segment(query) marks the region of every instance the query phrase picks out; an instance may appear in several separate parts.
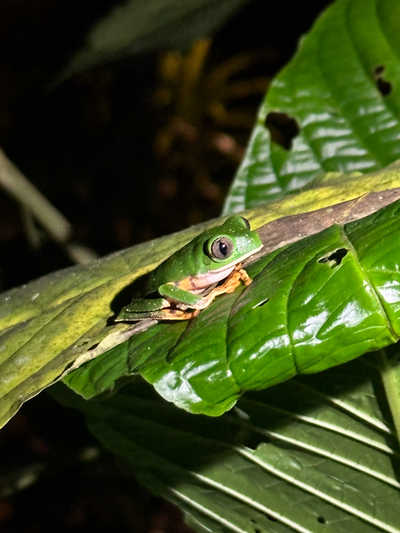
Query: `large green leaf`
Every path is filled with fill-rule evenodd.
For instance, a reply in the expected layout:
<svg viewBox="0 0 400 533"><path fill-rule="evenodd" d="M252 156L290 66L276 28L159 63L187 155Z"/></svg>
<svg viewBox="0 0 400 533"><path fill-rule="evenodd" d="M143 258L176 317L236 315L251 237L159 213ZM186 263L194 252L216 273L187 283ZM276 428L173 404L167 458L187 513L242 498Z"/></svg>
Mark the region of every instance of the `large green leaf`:
<svg viewBox="0 0 400 533"><path fill-rule="evenodd" d="M277 195L298 189L320 175L322 171L366 172L385 166L400 156L400 34L399 30L400 4L397 0L337 0L316 22L311 32L302 39L297 54L273 81L262 105L244 158L234 181L223 212L230 213L256 206ZM274 133L271 139L270 128Z"/></svg>
<svg viewBox="0 0 400 533"><path fill-rule="evenodd" d="M136 278L154 267L164 258L191 239L200 230L193 228L181 233L130 248L84 266L73 267L50 274L21 287L3 293L0 298L0 426L4 425L24 401L35 395L49 385L74 363L79 356L101 353L122 341L130 325L107 323L114 312L113 299Z"/></svg>
<svg viewBox="0 0 400 533"><path fill-rule="evenodd" d="M400 532L399 509L398 455L390 419L385 413L387 396L380 394L380 363L376 368L373 358L363 358L303 381L297 379L263 393L247 394L230 413L217 419L189 415L162 401L138 381L108 398L86 401L71 393L63 401L85 412L91 429L108 448L128 461L142 481L153 490L178 503L185 511L191 524L199 531L245 531L251 533L278 531L387 531ZM280 216L313 209L355 197L369 191L399 186L397 179L387 179L388 172L379 175L347 181L332 176L316 190L309 190L271 205L267 214L260 209L250 217L256 226ZM12 330L3 331L0 340L0 354L6 338L17 339L31 321L63 302L63 294L70 294L71 286L79 294L79 286L72 279L81 275L80 268L60 273L48 286L45 277L40 288L51 295L41 308L32 305L31 298L38 299L34 286L7 294L0 305L0 316L15 317ZM87 374L85 395L92 396L105 389L125 370L132 370L128 340L117 359L108 353L82 368ZM187 233L122 253L131 260L130 280L139 272L154 267L157 262L191 236ZM92 274L82 278L82 306L76 315L85 320L85 295L111 280L120 279L122 267L115 256L98 263ZM267 176L272 157L275 164L290 167L285 152L276 145L267 151L262 143L264 130L259 136L258 152L254 150L252 164L259 170L264 164ZM358 28L371 5L391 11L385 27L396 27L396 2L355 1L351 3L360 9L360 17L351 24ZM347 73L347 54L337 53L342 44L338 32L332 46L330 62L340 56L334 75L337 82L352 87L355 80L341 76L341 67ZM46 365L41 366L40 359L45 353L49 360L56 360L57 353L36 343L41 333L24 354L39 363L33 375L46 374ZM6 380L0 385L8 412L27 397L23 381L18 388L8 388ZM106 318L110 315L110 302L118 290L113 289L98 307ZM370 129L371 137L382 135L383 146L393 149L393 144L384 141L387 130ZM306 170L315 159L305 144L303 165ZM230 209L249 205L239 191L236 202L230 201ZM169 334L179 335L182 324L162 325ZM330 169L342 170L336 148ZM304 110L312 124L313 103L311 97ZM354 93L346 105L357 106L358 91ZM360 157L359 153L350 142L348 156ZM336 119L327 97L327 116ZM154 342L163 353L162 334ZM3 362L6 366L14 356L11 350ZM159 242L166 244L159 255L155 254ZM85 349L81 348L72 353L70 362ZM296 75L291 91L301 86ZM269 187L260 184L267 200ZM393 41L398 38L395 31L387 32ZM25 306L29 313L24 323L22 310ZM366 35L375 38L372 28L367 28ZM308 79L312 87L317 79L311 75ZM147 246L147 260L140 258ZM143 359L149 344L143 343ZM299 151L297 171L301 174ZM322 123L322 129L328 130L329 123ZM303 66L302 76L307 75L307 67ZM347 2L338 2L338 6L351 5ZM15 364L13 371L17 376L19 369ZM344 168L361 168L349 164ZM329 22L329 10L324 18ZM342 17L338 25L348 20ZM229 296L219 302L228 302ZM379 125L379 112L375 118Z"/></svg>
<svg viewBox="0 0 400 533"><path fill-rule="evenodd" d="M194 39L208 35L215 31L234 12L248 0L187 0L183 2L179 0L130 0L113 7L111 11L97 21L87 34L84 46L76 52L62 73L60 78L65 78L77 72L118 59L129 57L140 52L161 48L178 48L190 45Z"/></svg>
<svg viewBox="0 0 400 533"><path fill-rule="evenodd" d="M132 334L132 327L128 324L115 324L110 319L124 302L123 295L129 299L128 288L135 279L153 268L205 228L206 223L170 236L162 238L127 249L84 266L74 267L51 274L18 288L3 293L0 298L0 426L4 425L25 401L50 385L70 368L95 357L126 341ZM400 186L400 167L395 165L386 170L348 180L344 177L332 177L314 191L305 191L297 196L272 203L267 210L261 208L246 213L255 228L267 222L292 213L310 211L373 191L379 191ZM172 334L180 326L172 325L163 326ZM108 356L104 356L104 373L107 373ZM114 377L119 378L117 368L111 368ZM123 365L123 360L118 360L118 366ZM313 194L317 194L318 200L313 199ZM116 350L125 350L124 345ZM89 388L93 386L89 383L84 386ZM218 224L217 220L207 224Z"/></svg>
<svg viewBox="0 0 400 533"><path fill-rule="evenodd" d="M72 396L68 401L86 413L91 429L108 448L128 461L144 484L175 502L185 511L189 523L198 531L244 531L254 533L277 531L387 531L395 533L400 530L399 516L398 447L387 410L387 399L394 406L393 396L398 393L399 371L385 379L385 365L375 363L374 356L364 357L309 379L296 379L262 393L248 393L230 413L218 419L206 420L200 416L192 417L157 401L150 393L142 393L138 382L103 401L84 401ZM312 87L319 88L311 68L308 76L307 57L292 73L291 84L283 95L288 106L295 95L308 94L309 100L298 105L299 114L304 107L304 117L299 137L304 146L296 138L292 151L297 153L295 158L276 145L270 145L269 135L261 122L256 128L246 157L227 203L226 213L247 207L289 188L295 189L298 184L292 177L297 171L301 184L325 168L332 170L369 168L362 165L363 151L355 149L360 139L350 127L348 139L340 139L341 110L338 103L332 109L327 86L326 110L318 97L314 115ZM129 347L127 342L119 359L110 353L81 369L81 392L88 397L94 396L114 383L115 375L122 370L132 371ZM352 25L358 29L374 4L392 42L399 39L394 30L398 20L396 2L355 2L339 2L333 9L359 9L359 18L350 25L346 17L337 17L338 29L350 35ZM290 210L291 201L296 210L298 197L310 209L342 186L343 201L357 180L345 184L345 180L331 175L318 190L309 190L269 205ZM369 129L361 134L369 135L384 147L385 157L368 167L375 168L396 157L391 152L397 152L389 127L385 129L385 99L378 94L378 108L384 115L367 116ZM328 67L333 63L337 69L331 73L344 88L353 89L354 80L348 77L351 57L339 50L343 45L339 30L333 33ZM322 123L314 129L315 144L302 133L308 122L312 125L314 116L322 117L333 118L331 131L342 145L327 144L330 122ZM367 53L373 53L376 34L368 27L364 34L369 43ZM167 337L161 332L152 342L161 353L167 348L161 341ZM358 105L357 91L344 101L344 108ZM319 32L325 32L324 21L331 25L332 11L328 11L320 23ZM382 373L385 382L391 381L391 394L383 393L380 378ZM278 184L281 165L290 181ZM179 338L181 325L174 325L167 331ZM143 343L143 359L151 341ZM326 160L328 167L319 163L318 154ZM364 102L359 111L372 110ZM116 372L111 360L120 364ZM396 84L392 84L392 94L396 94ZM396 136L397 121L392 119ZM305 76L309 85L300 83ZM375 96L376 88L369 82ZM362 115L356 122L363 123Z"/></svg>
<svg viewBox="0 0 400 533"><path fill-rule="evenodd" d="M374 357L365 357L322 374L316 379L296 379L262 393L247 394L230 413L216 419L190 415L159 401L156 395L139 383L132 384L116 394L103 400L86 401L64 390L58 390L56 397L67 405L77 408L86 414L90 429L108 449L126 460L140 481L153 491L177 503L185 512L189 522L197 531L227 532L232 531L254 533L295 531L328 532L335 533L385 531L394 533L400 530L399 456L390 421L387 417L385 398L381 393Z"/></svg>
<svg viewBox="0 0 400 533"><path fill-rule="evenodd" d="M400 199L366 218L342 226L336 225L318 234L297 242L258 261L247 269L254 281L248 288L218 299L194 319L171 325L160 323L141 333L68 376L65 381L71 388L89 398L114 387L116 379L138 373L151 383L164 398L193 413L220 415L234 405L241 393L247 390L260 390L291 378L298 373L314 373L394 343L400 338L400 284L396 276L400 268ZM342 252L338 260L328 260L338 250Z"/></svg>

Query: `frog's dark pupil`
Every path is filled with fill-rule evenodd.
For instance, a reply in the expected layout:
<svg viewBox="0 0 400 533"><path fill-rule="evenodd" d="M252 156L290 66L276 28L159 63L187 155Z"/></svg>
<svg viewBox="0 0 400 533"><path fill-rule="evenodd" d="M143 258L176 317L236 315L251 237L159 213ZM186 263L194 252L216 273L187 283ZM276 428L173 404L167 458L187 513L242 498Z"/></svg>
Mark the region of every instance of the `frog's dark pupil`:
<svg viewBox="0 0 400 533"><path fill-rule="evenodd" d="M225 256L228 254L228 246L225 241L220 241L219 247L222 255Z"/></svg>

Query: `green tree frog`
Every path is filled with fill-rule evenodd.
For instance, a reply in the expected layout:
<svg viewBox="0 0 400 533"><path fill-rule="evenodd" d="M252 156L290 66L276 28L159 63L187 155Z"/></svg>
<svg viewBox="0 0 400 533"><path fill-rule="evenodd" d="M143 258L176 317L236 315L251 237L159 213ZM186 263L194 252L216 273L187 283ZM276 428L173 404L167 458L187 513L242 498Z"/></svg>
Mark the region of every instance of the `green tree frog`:
<svg viewBox="0 0 400 533"><path fill-rule="evenodd" d="M242 261L259 251L263 245L257 232L251 230L249 222L243 216L235 215L228 218L222 225L205 231L176 252L143 278L142 289L139 293L140 297L135 297L129 305L125 306L117 317L115 321L136 321L150 318L164 320L183 320L193 318L203 309L210 305L217 295L231 293L243 282L247 287L252 281L241 265Z"/></svg>

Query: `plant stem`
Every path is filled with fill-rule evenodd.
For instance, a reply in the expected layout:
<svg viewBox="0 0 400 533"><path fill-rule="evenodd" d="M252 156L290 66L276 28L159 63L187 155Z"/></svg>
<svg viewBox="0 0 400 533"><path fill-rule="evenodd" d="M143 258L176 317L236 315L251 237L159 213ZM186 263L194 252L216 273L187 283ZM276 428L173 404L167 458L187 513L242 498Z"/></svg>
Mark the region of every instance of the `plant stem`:
<svg viewBox="0 0 400 533"><path fill-rule="evenodd" d="M63 215L55 208L50 203L25 177L22 173L7 157L4 152L0 149L0 183L5 190L30 210L56 241L63 242L67 240L71 233L71 225Z"/></svg>
<svg viewBox="0 0 400 533"><path fill-rule="evenodd" d="M53 206L42 193L36 189L16 166L9 160L4 151L0 149L0 186L32 213L52 238L63 246L72 260L77 263L85 263L97 257L95 253L87 248L70 242L72 231L71 225L64 215Z"/></svg>

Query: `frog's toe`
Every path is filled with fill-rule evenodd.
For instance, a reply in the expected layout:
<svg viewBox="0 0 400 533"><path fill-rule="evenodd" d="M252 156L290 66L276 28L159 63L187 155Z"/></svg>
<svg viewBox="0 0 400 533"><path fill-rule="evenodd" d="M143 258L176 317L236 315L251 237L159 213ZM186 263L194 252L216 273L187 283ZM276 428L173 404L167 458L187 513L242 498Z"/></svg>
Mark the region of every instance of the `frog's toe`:
<svg viewBox="0 0 400 533"><path fill-rule="evenodd" d="M120 313L115 319L116 322L125 321L138 321L148 319L166 320L170 321L183 320L187 320L193 318L198 315L199 311L184 311L180 309L172 308L166 308L152 311L140 312L136 312L128 311L124 308Z"/></svg>

